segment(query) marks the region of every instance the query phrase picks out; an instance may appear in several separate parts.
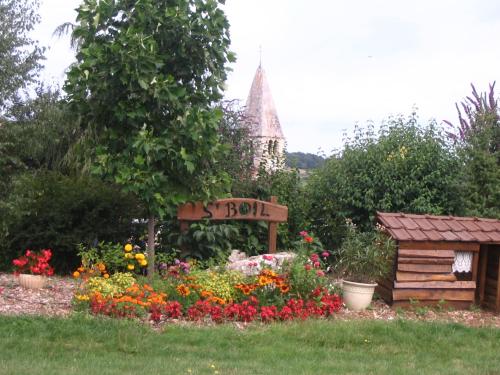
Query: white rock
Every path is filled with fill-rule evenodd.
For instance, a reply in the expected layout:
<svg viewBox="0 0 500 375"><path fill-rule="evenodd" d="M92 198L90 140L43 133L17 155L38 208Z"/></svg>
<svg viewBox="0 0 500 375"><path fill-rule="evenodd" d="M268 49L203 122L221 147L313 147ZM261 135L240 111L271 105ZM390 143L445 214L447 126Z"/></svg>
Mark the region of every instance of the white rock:
<svg viewBox="0 0 500 375"><path fill-rule="evenodd" d="M226 268L229 270L236 270L248 275L254 275L259 273L263 267L272 269L279 272L284 263L293 260L296 254L289 252L283 252L272 254L266 254L249 257L247 258L245 253L238 250L233 250L227 264Z"/></svg>

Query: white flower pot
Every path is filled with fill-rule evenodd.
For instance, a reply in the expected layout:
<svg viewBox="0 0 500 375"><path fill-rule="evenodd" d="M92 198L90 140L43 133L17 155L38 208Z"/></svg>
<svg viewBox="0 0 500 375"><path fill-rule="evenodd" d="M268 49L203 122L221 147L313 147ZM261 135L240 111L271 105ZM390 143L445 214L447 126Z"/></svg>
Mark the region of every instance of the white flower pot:
<svg viewBox="0 0 500 375"><path fill-rule="evenodd" d="M39 275L24 274L20 274L19 277L19 283L22 287L32 289L38 289L42 288L46 285L47 279L45 276Z"/></svg>
<svg viewBox="0 0 500 375"><path fill-rule="evenodd" d="M343 299L345 304L347 308L354 311L358 311L366 309L370 304L372 300L375 288L377 284L368 284L353 282L344 280L342 281Z"/></svg>

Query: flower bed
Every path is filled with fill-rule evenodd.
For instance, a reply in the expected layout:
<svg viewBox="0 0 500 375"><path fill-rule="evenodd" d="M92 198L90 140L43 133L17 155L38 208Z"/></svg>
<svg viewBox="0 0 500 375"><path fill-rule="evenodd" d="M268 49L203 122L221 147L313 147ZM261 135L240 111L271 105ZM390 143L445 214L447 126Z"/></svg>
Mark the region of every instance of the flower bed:
<svg viewBox="0 0 500 375"><path fill-rule="evenodd" d="M94 314L105 315L120 318L146 318L156 322L183 319L196 322L208 321L219 323L232 321L245 322L259 321L266 322L328 317L339 311L342 305L342 300L329 282L325 274L326 263L329 253L321 248L308 233L303 232L301 241L297 245L297 255L292 261L285 263L278 269L271 269L262 264L262 269L257 275L249 276L238 271L228 270L222 265L205 270L197 268L196 265L175 260L172 265L163 265L159 267L160 273L151 284L146 283L143 277L127 272L116 272L110 275L106 265L98 258L94 258L95 264L84 258L80 269L74 272L74 276L82 280L74 299L75 305L81 309L88 309ZM125 257L129 257L131 244L124 246Z"/></svg>

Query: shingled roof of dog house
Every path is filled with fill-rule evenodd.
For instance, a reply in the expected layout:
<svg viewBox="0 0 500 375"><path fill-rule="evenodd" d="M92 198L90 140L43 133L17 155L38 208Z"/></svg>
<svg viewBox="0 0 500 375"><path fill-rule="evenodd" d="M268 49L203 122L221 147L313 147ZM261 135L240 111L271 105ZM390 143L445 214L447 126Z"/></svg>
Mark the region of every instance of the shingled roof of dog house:
<svg viewBox="0 0 500 375"><path fill-rule="evenodd" d="M434 304L444 301L457 307L465 307L475 303L500 312L500 220L470 217L436 216L377 212L377 221L385 227L386 231L397 243L397 253L393 274L389 279L380 281L377 290L384 300L396 306L406 306L413 300L423 304Z"/></svg>

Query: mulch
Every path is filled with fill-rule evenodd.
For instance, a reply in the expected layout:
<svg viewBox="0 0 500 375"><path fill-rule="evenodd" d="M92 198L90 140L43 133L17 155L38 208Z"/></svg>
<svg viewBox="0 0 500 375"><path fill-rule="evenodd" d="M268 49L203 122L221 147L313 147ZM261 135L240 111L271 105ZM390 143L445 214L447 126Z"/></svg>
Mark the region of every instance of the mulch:
<svg viewBox="0 0 500 375"><path fill-rule="evenodd" d="M27 289L20 286L15 276L11 274L0 273L0 315L34 315L57 316L68 316L73 312L71 302L74 292L78 285L77 281L67 277L51 277L46 287L37 290ZM477 309L471 310L457 310L433 309L421 307L405 310L393 309L382 301L377 300L372 303L370 308L364 311L356 312L344 308L333 318L341 320L360 320L364 319L388 321L403 319L416 321L456 323L472 327L493 327L500 328L500 315L492 312Z"/></svg>

